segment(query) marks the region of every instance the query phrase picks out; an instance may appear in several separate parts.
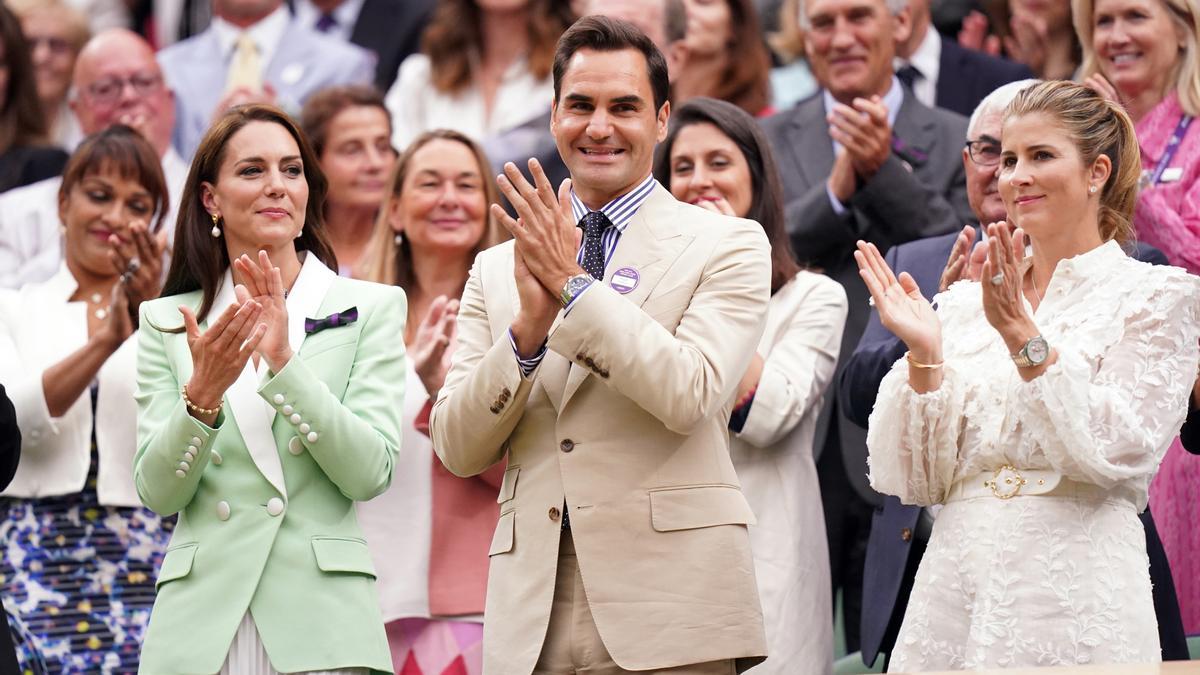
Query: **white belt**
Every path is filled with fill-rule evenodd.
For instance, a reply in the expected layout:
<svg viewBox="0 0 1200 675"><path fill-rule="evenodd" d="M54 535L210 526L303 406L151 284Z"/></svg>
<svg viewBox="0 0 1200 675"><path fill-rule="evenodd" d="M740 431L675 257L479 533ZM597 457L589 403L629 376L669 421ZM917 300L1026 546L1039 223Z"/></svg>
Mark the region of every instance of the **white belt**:
<svg viewBox="0 0 1200 675"><path fill-rule="evenodd" d="M1020 470L1010 465L1004 465L993 471L985 471L955 483L947 495L946 502L983 497L990 497L1003 500L1027 496L1051 496L1085 498L1107 498L1111 496L1111 492L1095 485L1074 481L1063 477L1061 473L1050 470Z"/></svg>

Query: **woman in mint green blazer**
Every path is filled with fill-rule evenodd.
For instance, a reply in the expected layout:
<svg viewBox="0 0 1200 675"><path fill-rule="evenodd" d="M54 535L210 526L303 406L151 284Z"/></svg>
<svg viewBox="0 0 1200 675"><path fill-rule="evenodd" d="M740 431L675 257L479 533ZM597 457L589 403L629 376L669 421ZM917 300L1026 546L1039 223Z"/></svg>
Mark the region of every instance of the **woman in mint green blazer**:
<svg viewBox="0 0 1200 675"><path fill-rule="evenodd" d="M302 672L393 672L376 596L375 572L355 515L354 501L369 500L389 487L398 450L405 371L403 339L407 300L398 288L339 278L319 217L326 183L302 134L277 107L254 105L232 109L209 130L193 162L181 203L172 261L161 299L142 304L138 341L138 449L133 470L138 496L154 512L180 515L157 581L157 596L142 652L141 672L251 675Z"/></svg>

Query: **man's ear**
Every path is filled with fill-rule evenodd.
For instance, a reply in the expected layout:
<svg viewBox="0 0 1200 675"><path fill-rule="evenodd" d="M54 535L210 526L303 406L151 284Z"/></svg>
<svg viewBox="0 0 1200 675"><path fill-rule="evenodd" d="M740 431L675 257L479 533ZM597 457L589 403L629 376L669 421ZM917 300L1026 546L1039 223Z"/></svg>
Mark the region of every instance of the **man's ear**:
<svg viewBox="0 0 1200 675"><path fill-rule="evenodd" d="M552 136L556 135L557 125L557 106L558 102L556 97L552 100L550 120L550 129Z"/></svg>
<svg viewBox="0 0 1200 675"><path fill-rule="evenodd" d="M656 123L657 127L656 142L660 143L664 141L668 133L671 110L670 101L666 101L658 111Z"/></svg>
<svg viewBox="0 0 1200 675"><path fill-rule="evenodd" d="M897 47L907 41L911 35L912 27L911 13L910 8L906 5L902 10L892 16L893 26L893 41Z"/></svg>

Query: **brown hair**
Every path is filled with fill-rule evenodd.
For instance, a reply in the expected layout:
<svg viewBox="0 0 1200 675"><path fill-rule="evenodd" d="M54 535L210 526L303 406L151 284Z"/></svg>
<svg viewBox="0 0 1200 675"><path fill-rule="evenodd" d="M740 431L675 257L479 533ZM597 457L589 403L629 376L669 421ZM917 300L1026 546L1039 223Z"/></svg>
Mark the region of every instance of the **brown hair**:
<svg viewBox="0 0 1200 675"><path fill-rule="evenodd" d="M785 63L790 63L805 57L804 34L800 24L800 0L783 0L779 8L778 19L778 31L768 36L768 42L773 51Z"/></svg>
<svg viewBox="0 0 1200 675"><path fill-rule="evenodd" d="M654 98L655 109L659 111L669 98L670 90L667 62L658 47L639 28L626 21L601 15L592 15L579 19L564 33L558 43L553 62L553 85L555 102L559 101L561 85L571 59L579 49L589 49L602 52L609 52L631 49L639 51L646 59L649 81Z"/></svg>
<svg viewBox="0 0 1200 675"><path fill-rule="evenodd" d="M775 293L802 269L794 257L785 227L782 184L769 142L756 121L742 109L726 101L705 97L696 97L675 110L667 137L657 149L654 175L660 184L669 187L671 178L670 158L674 143L681 130L694 124L709 123L715 126L739 148L749 167L752 197L750 208L744 217L756 221L762 226L771 246L771 292Z"/></svg>
<svg viewBox="0 0 1200 675"><path fill-rule="evenodd" d="M58 197L59 204L65 203L74 187L81 181L89 176L113 169L123 178L136 180L150 195L154 204L154 223L147 223L153 233L160 230L169 206L168 191L158 154L146 139L128 126L118 124L89 135L79 145L68 161L63 171Z"/></svg>
<svg viewBox="0 0 1200 675"><path fill-rule="evenodd" d="M216 184L229 140L244 127L253 122L270 122L282 127L296 140L309 192L302 234L293 241L296 251L309 251L329 268L337 270L336 257L324 234L322 211L327 185L316 156L304 135L288 115L275 106L263 104L249 104L231 108L209 128L196 151L182 192L169 271L161 293L163 297L198 290L203 290L203 299L196 317L198 322L204 321L212 307L222 277L230 264L224 240L211 237L212 219L202 200L202 183ZM183 331L181 326L172 332Z"/></svg>
<svg viewBox="0 0 1200 675"><path fill-rule="evenodd" d="M3 107L0 111L0 154L15 145L35 145L45 140L47 121L43 115L37 93L30 47L24 36L17 18L7 7L0 3L0 44L3 50L3 58L8 70L8 78Z"/></svg>
<svg viewBox="0 0 1200 675"><path fill-rule="evenodd" d="M1115 240L1123 244L1133 238L1131 218L1136 201L1141 169L1140 151L1133 123L1120 105L1109 101L1088 87L1067 81L1047 81L1027 87L1017 94L1005 112L1005 119L1037 113L1049 115L1059 123L1073 140L1085 166L1091 166L1101 154L1110 158L1112 170L1100 193L1099 230L1103 241Z"/></svg>
<svg viewBox="0 0 1200 675"><path fill-rule="evenodd" d="M1159 0L1174 26L1181 30L1184 36L1184 45L1178 64L1171 77L1182 111L1191 116L1200 116L1200 13L1195 0ZM1094 49L1095 0L1072 0L1072 17L1082 50L1081 80L1099 71L1099 60ZM1170 39L1167 35L1161 39Z"/></svg>
<svg viewBox="0 0 1200 675"><path fill-rule="evenodd" d="M309 140L312 148L318 158L323 156L328 135L330 122L341 112L351 107L374 107L380 109L385 115L388 121L389 139L391 134L391 116L384 102L384 98L374 87L365 85L346 85L325 88L313 94L304 104L300 114L300 127Z"/></svg>
<svg viewBox="0 0 1200 675"><path fill-rule="evenodd" d="M422 147L435 140L445 140L460 143L470 149L476 160L483 185L485 201L488 206L499 203L499 193L494 180L490 180L491 164L481 146L469 137L459 132L446 129L435 129L421 134L412 141L397 162L389 181L389 192L379 212L364 268L370 281L402 287L407 294L416 290L412 267L413 251L407 237L397 246L389 217L397 201L401 198L405 182L413 157ZM507 238L490 213L489 208L484 231L471 256Z"/></svg>
<svg viewBox="0 0 1200 675"><path fill-rule="evenodd" d="M733 103L752 115L758 115L770 105L770 77L771 61L769 52L765 44L757 12L753 0L724 0L730 9L730 39L726 46L726 65L723 73L713 84L710 96Z"/></svg>
<svg viewBox="0 0 1200 675"><path fill-rule="evenodd" d="M460 91L471 84L474 76L473 61L481 57L483 36L481 32L482 12L474 0L440 0L422 37L422 52L430 58L433 84L438 91L449 93ZM556 42L574 18L567 0L530 0L527 7L528 67L535 78L543 79L550 73Z"/></svg>

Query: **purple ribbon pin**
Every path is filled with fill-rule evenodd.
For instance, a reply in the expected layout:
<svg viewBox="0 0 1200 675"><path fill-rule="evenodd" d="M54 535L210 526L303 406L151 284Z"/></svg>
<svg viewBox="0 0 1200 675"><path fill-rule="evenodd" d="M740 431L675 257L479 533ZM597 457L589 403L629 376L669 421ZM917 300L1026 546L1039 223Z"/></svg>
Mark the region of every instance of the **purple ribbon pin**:
<svg viewBox="0 0 1200 675"><path fill-rule="evenodd" d="M351 324L357 320L358 316L358 312L356 306L339 312L335 312L324 318L305 318L304 328L307 335L311 335L328 328L334 328Z"/></svg>

